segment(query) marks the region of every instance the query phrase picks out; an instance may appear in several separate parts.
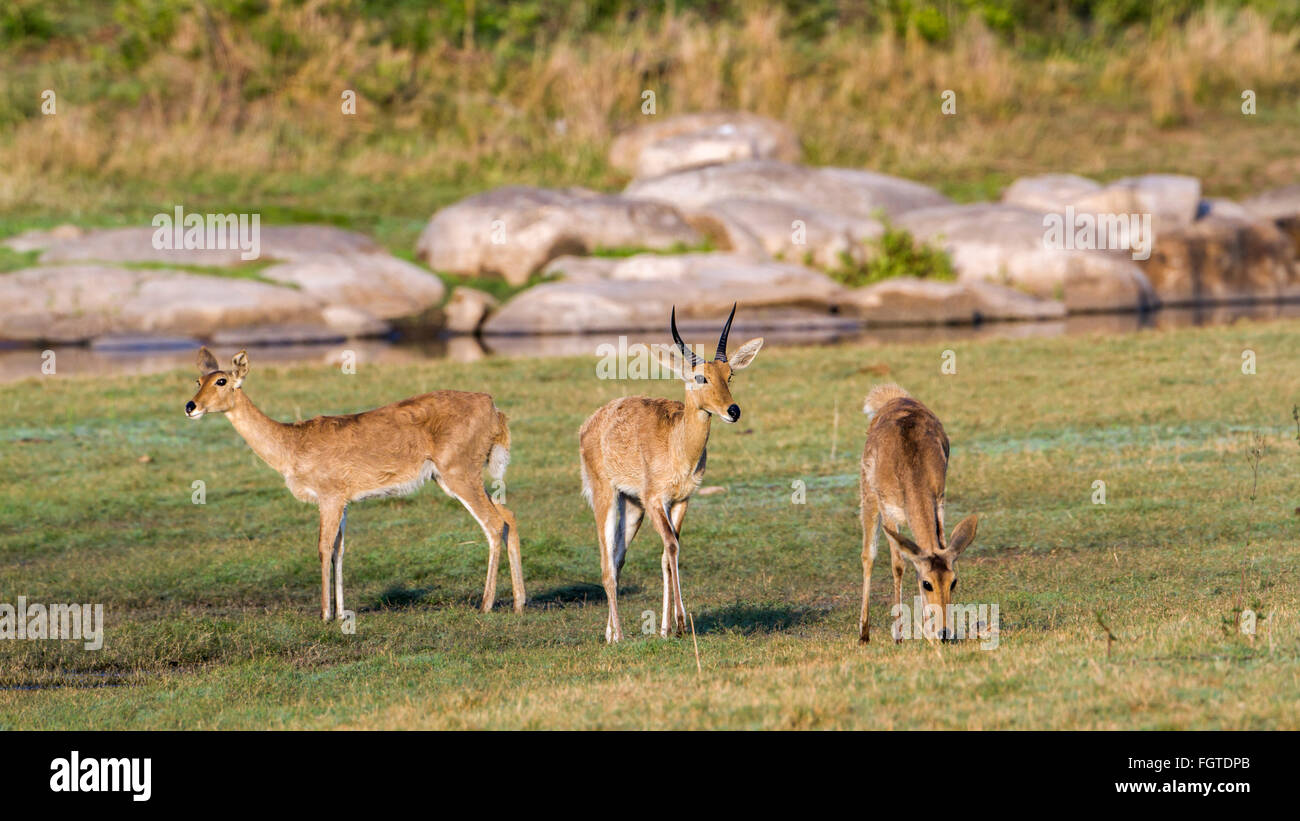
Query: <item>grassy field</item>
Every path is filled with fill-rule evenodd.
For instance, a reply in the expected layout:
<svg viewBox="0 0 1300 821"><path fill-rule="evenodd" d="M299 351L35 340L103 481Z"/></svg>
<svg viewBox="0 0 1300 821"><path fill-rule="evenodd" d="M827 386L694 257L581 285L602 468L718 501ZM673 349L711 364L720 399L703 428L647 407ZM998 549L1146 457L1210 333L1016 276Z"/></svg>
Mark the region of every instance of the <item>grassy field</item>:
<svg viewBox="0 0 1300 821"><path fill-rule="evenodd" d="M675 394L676 384L597 381L593 358L363 368L353 376L316 367L253 369L245 386L252 398L277 418L357 410L433 388L487 389L511 417L514 445L508 501L520 519L530 604L525 613L476 613L487 549L471 517L431 485L415 497L355 504L350 519L346 593L358 619L355 636L318 622L314 508L296 502L222 419L186 420L192 373L96 378L40 377L0 388L0 601L102 602L106 611L105 647L90 653L74 642L0 641L0 728L1300 728L1299 552L1295 548L1300 450L1292 408L1300 399L1300 322L1276 322L1118 336L827 349L768 349L732 385L745 416L741 427L715 426L706 481L727 491L695 499L683 530L683 594L698 631L699 673L691 640L642 636L639 615L660 606L659 543L648 529L631 546L620 599L629 641L606 647L593 521L579 494L575 431L591 409L623 393ZM860 579L856 468L866 422L858 409L869 385L884 378L900 381L943 417L953 443L948 520L979 511L980 536L961 562L960 600L1000 605L1001 646L855 643ZM882 639L888 619L889 562L876 562L873 620ZM1254 639L1235 630L1243 606L1260 614ZM957 374L939 373L943 349L956 351ZM1242 374L1242 351L1256 352L1258 373ZM206 482L206 505L191 503L193 481ZM791 504L794 481L806 482L806 505ZM1106 505L1092 504L1096 480L1106 482Z"/></svg>

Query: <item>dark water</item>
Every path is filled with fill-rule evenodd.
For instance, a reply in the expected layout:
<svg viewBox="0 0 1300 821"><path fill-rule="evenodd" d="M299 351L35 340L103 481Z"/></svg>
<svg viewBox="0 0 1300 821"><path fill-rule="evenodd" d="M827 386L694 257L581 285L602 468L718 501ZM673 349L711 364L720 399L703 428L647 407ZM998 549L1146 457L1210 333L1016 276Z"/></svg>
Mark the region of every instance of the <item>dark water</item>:
<svg viewBox="0 0 1300 821"><path fill-rule="evenodd" d="M1079 335L1140 333L1171 328L1230 324L1237 321L1300 318L1300 302L1182 308L1168 308L1149 313L1079 315L1051 321L986 323L978 326L910 326L863 329L844 325L810 329L746 328L738 318L732 333L733 340L761 334L770 344L810 346L823 345L868 347L892 343L917 343L979 339L1040 338ZM414 342L361 339L329 344L249 347L261 364L314 363L338 368L348 357L358 365L379 363L397 364L440 359L467 362L489 357L596 356L601 345L619 345L618 334L499 337L453 337ZM135 374L193 367L197 341L181 339L124 339L87 346L54 346L49 349L22 347L0 349L0 383L44 376L41 365L49 358L44 350L53 350L56 376ZM633 332L626 335L626 343L668 343L667 333Z"/></svg>

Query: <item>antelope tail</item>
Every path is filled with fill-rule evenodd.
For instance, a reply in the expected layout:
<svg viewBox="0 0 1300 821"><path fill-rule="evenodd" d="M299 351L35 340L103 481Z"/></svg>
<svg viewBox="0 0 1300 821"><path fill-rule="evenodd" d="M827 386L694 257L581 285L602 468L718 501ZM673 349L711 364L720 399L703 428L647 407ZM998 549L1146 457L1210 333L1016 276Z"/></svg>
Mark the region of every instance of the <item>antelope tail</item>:
<svg viewBox="0 0 1300 821"><path fill-rule="evenodd" d="M487 459L487 467L489 475L494 479L503 480L510 461L510 435L506 415L500 411L496 409L498 428L493 440Z"/></svg>
<svg viewBox="0 0 1300 821"><path fill-rule="evenodd" d="M889 383L874 386L865 398L863 412L869 416L873 416L889 401L899 398L909 398L910 394L897 384Z"/></svg>

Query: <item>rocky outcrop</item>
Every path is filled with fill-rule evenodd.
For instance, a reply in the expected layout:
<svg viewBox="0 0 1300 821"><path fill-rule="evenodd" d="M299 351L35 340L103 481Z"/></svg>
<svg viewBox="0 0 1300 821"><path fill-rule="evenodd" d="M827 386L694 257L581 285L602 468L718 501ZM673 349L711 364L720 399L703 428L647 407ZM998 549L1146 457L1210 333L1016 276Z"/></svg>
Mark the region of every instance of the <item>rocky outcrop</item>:
<svg viewBox="0 0 1300 821"><path fill-rule="evenodd" d="M1017 180L1004 195L1004 202L1016 202L1059 215L1073 214L1149 218L1150 237L1145 240L1150 255L1144 259L1140 248L1135 260L1163 304L1188 305L1275 299L1300 294L1294 257L1295 239L1300 238L1300 187L1279 190L1239 203L1220 198L1202 198L1200 182L1191 177L1157 174L1122 179L1103 187L1087 179L1060 174ZM1123 246L1122 237L1108 237L1099 218L1094 241L1100 245ZM1107 284L1099 281L1096 286L1104 290Z"/></svg>
<svg viewBox="0 0 1300 821"><path fill-rule="evenodd" d="M1171 305L1193 305L1300 297L1300 272L1294 258L1294 243L1272 222L1241 215L1233 209L1222 207L1184 227L1157 233L1151 258L1141 264L1162 302Z"/></svg>
<svg viewBox="0 0 1300 821"><path fill-rule="evenodd" d="M511 186L473 196L436 212L417 242L417 255L435 270L458 275L499 275L515 286L524 283L551 260L566 254L588 254L601 249L672 249L698 245L703 239L672 205L629 197L604 195L581 189L558 190Z"/></svg>
<svg viewBox="0 0 1300 821"><path fill-rule="evenodd" d="M186 249L156 246L169 244L154 242L157 232L165 229L149 227L126 227L91 231L65 238L49 234L39 261L45 263L90 262L148 262L178 265L221 267L235 266L248 262L241 248ZM387 254L383 249L363 234L332 227L315 225L275 226L258 225L258 259L289 261L324 255Z"/></svg>
<svg viewBox="0 0 1300 821"><path fill-rule="evenodd" d="M1271 190L1245 200L1241 204L1244 209L1257 218L1271 221L1291 238L1294 250L1300 254L1300 184Z"/></svg>
<svg viewBox="0 0 1300 821"><path fill-rule="evenodd" d="M783 123L747 112L706 112L651 120L616 137L611 147L609 158L611 166L636 177L650 177L688 168L727 162L770 159L786 162L799 162L802 152L794 132Z"/></svg>
<svg viewBox="0 0 1300 821"><path fill-rule="evenodd" d="M89 232L60 230L16 237L21 247L40 251L40 265L6 275L0 281L8 290L19 286L23 292L0 308L0 338L80 341L108 334L183 332L208 338L260 340L329 339L386 333L392 321L419 314L440 303L446 291L440 279L415 265L389 255L364 235L323 226L260 226L258 267L244 266L240 248L193 249L156 247L154 228L123 228ZM201 271L152 266L199 267Z"/></svg>
<svg viewBox="0 0 1300 821"><path fill-rule="evenodd" d="M1073 175L1050 174L1018 179L1003 194L1003 203L1038 211L1063 212L1068 206L1076 213L1101 214L1150 214L1155 232L1184 227L1196 220L1201 209L1201 184L1196 178L1181 175L1155 174L1123 178L1104 186L1090 179Z"/></svg>
<svg viewBox="0 0 1300 821"><path fill-rule="evenodd" d="M735 251L769 256L776 259L811 265L824 269L842 268L846 263L861 263L871 255L872 249L869 243L883 233L883 224L875 219L826 211L815 207L788 202L756 199L723 199L709 204L694 216L714 220L725 236L726 247Z"/></svg>
<svg viewBox="0 0 1300 821"><path fill-rule="evenodd" d="M1052 247L1046 240L1045 213L1009 205L979 204L926 209L905 213L897 222L917 239L943 247L948 252L961 281L980 280L1012 286L1035 296L1061 300L1069 312L1112 310L1143 310L1156 306L1155 294L1148 280L1127 251L1070 250Z"/></svg>
<svg viewBox="0 0 1300 821"><path fill-rule="evenodd" d="M519 294L490 317L483 327L484 334L554 334L661 329L674 306L684 329L695 318L724 316L735 301L744 302L748 324L771 322L782 324L834 321L833 312L845 298L845 289L823 274L800 266L730 254L643 255L612 261L605 277L540 284Z"/></svg>
<svg viewBox="0 0 1300 821"><path fill-rule="evenodd" d="M1002 203L1039 211L1057 211L1101 190L1101 184L1093 180L1073 174L1047 174L1017 179L1003 192Z"/></svg>
<svg viewBox="0 0 1300 821"><path fill-rule="evenodd" d="M164 334L208 337L221 329L291 323L321 327L328 325L317 300L296 290L249 280L223 278L163 269L136 270L108 265L72 264L19 270L0 277L0 337L12 340L79 342L106 335L135 334Z"/></svg>
<svg viewBox="0 0 1300 821"><path fill-rule="evenodd" d="M978 280L956 282L900 277L848 292L845 302L845 310L866 320L869 325L918 324L972 324L985 321L1058 319L1066 315L1065 307L1061 302L1036 297L1008 287Z"/></svg>
<svg viewBox="0 0 1300 821"><path fill-rule="evenodd" d="M893 218L912 210L950 203L947 198L927 186L899 178L867 171L826 167L812 167L772 161L746 161L686 170L633 182L625 190L625 196L671 203L684 211L707 211L710 204L726 200L753 200L783 203L857 219L877 219L881 214Z"/></svg>

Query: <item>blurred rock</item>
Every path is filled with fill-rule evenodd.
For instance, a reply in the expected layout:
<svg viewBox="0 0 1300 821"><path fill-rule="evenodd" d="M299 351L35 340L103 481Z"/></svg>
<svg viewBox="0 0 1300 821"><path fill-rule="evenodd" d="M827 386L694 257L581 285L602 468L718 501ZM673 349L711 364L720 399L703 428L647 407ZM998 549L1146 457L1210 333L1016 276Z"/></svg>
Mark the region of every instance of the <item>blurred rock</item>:
<svg viewBox="0 0 1300 821"><path fill-rule="evenodd" d="M436 212L417 242L417 255L435 270L460 275L498 274L512 284L521 285L550 261L565 254L588 254L599 249L665 249L698 245L703 239L672 205L613 195L604 195L577 188L559 190L511 186L473 196Z"/></svg>
<svg viewBox="0 0 1300 821"><path fill-rule="evenodd" d="M1003 192L1002 200L1004 204L1042 211L1061 211L1067 206L1086 196L1096 193L1102 189L1102 185L1094 180L1071 174L1047 174L1017 179Z"/></svg>
<svg viewBox="0 0 1300 821"><path fill-rule="evenodd" d="M440 303L445 293L445 286L439 278L418 266L384 253L343 253L300 254L294 260L270 266L259 272L260 276L290 285L315 298L324 306L363 312L373 318L396 319L416 314Z"/></svg>
<svg viewBox="0 0 1300 821"><path fill-rule="evenodd" d="M1151 174L1118 180L1093 193L1080 198L1073 203L1077 211L1110 214L1151 214L1153 228L1157 236L1165 231L1186 227L1196 220L1201 202L1201 183L1194 177L1165 174Z"/></svg>
<svg viewBox="0 0 1300 821"><path fill-rule="evenodd" d="M655 176L686 168L744 160L771 159L786 162L799 162L803 153L792 129L780 122L747 112L710 112L688 114L653 120L619 135L613 142L609 157L612 166L636 177Z"/></svg>
<svg viewBox="0 0 1300 821"><path fill-rule="evenodd" d="M452 290L451 295L444 309L446 316L446 330L460 334L475 334L483 322L500 304L496 298L480 290L464 287L457 287Z"/></svg>
<svg viewBox="0 0 1300 821"><path fill-rule="evenodd" d="M961 281L981 280L1013 286L1037 297L1062 300L1069 312L1109 310L1147 310L1157 303L1149 281L1127 251L1055 249L1047 247L1043 212L1000 204L975 204L924 209L903 214L897 225L911 232L917 240L940 245L949 253Z"/></svg>
<svg viewBox="0 0 1300 821"><path fill-rule="evenodd" d="M40 258L40 263L85 262L155 262L181 265L227 267L246 263L239 248L219 249L171 249L154 247L155 227L128 227L90 231L74 237L54 241L47 245ZM328 226L310 225L273 226L259 225L260 259L290 261L330 254L387 254L373 240L362 234Z"/></svg>
<svg viewBox="0 0 1300 821"><path fill-rule="evenodd" d="M977 280L954 282L901 277L848 292L847 310L867 320L869 324L965 324L996 320L1035 320L1060 319L1067 313L1062 302L1035 297L1005 286Z"/></svg>
<svg viewBox="0 0 1300 821"><path fill-rule="evenodd" d="M1300 273L1294 257L1294 243L1273 223L1266 220L1219 215L1231 211L1223 207L1185 227L1157 233L1152 256L1141 265L1162 302L1171 305L1192 305L1300 296Z"/></svg>
<svg viewBox="0 0 1300 821"><path fill-rule="evenodd" d="M740 199L773 201L858 219L877 219L881 213L892 218L912 210L950 203L947 198L927 186L899 178L867 171L826 167L813 167L766 160L730 163L680 171L631 183L623 192L630 197L663 201L688 211L706 211L710 204L724 200Z"/></svg>
<svg viewBox="0 0 1300 821"><path fill-rule="evenodd" d="M1291 238L1295 250L1300 253L1300 185L1293 185L1271 190L1245 200L1241 203L1242 207L1258 218L1271 220Z"/></svg>
<svg viewBox="0 0 1300 821"><path fill-rule="evenodd" d="M325 326L318 301L299 291L255 281L214 277L167 270L138 270L106 265L66 265L24 269L0 276L0 338L15 340L82 341L112 334L177 334L205 337L227 327L296 323Z"/></svg>
<svg viewBox="0 0 1300 821"><path fill-rule="evenodd" d="M700 213L716 220L726 234L728 247L734 251L758 253L794 263L809 264L825 269L842 267L845 258L857 264L872 255L869 241L883 234L883 225L875 219L826 211L811 206L782 201L751 199L725 199L708 204Z"/></svg>
<svg viewBox="0 0 1300 821"><path fill-rule="evenodd" d="M28 231L5 240L2 244L6 247L19 253L43 250L55 244L80 237L84 232L80 227L69 224L63 224L52 229Z"/></svg>
<svg viewBox="0 0 1300 821"><path fill-rule="evenodd" d="M607 279L545 283L518 294L488 319L483 329L485 334L574 333L652 329L662 329L673 306L684 329L694 319L707 317L710 324L725 316L735 301L743 303L746 323L834 321L832 311L845 299L845 289L823 274L797 265L755 259L732 254L688 254L671 256L643 254L615 262Z"/></svg>
<svg viewBox="0 0 1300 821"><path fill-rule="evenodd" d="M7 276L51 297L46 303L32 302L29 314L20 317L1 306L7 321L0 325L0 337L14 339L84 340L108 333L161 333L169 329L207 337L221 329L241 334L251 328L280 334L291 327L320 339L381 334L389 330L388 321L420 314L441 301L446 290L440 279L416 265L391 256L362 234L324 226L263 226L259 229L261 260L282 260L257 270L257 278L283 283L283 287L256 279L177 270L132 268L131 263L158 263L231 269L242 264L240 249L174 250L153 248L154 228L123 228L98 231L58 230L25 239L20 245L42 248L41 265Z"/></svg>

